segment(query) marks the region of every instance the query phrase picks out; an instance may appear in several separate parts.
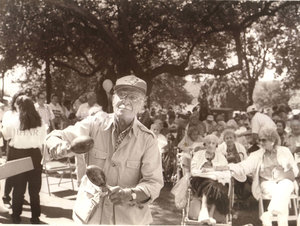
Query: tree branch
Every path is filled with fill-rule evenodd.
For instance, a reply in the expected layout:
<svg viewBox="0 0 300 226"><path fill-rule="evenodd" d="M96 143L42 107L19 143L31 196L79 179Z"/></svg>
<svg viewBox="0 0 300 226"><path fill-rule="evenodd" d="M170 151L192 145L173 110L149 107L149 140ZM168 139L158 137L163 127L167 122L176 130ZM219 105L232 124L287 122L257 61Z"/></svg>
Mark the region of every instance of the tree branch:
<svg viewBox="0 0 300 226"><path fill-rule="evenodd" d="M78 6L74 2L66 0L67 1L53 0L44 0L48 3L64 9L69 10L75 13L89 21L97 27L98 33L99 34L100 34L103 41L112 48L113 48L115 52L120 53L122 53L123 49L123 46L111 31L110 31L92 14L88 11L83 8Z"/></svg>
<svg viewBox="0 0 300 226"><path fill-rule="evenodd" d="M255 79L258 79L260 75L262 75L266 65L266 57L268 50L268 48L267 48L263 50L265 51L264 52L262 65L255 77Z"/></svg>
<svg viewBox="0 0 300 226"><path fill-rule="evenodd" d="M69 42L75 50L76 51L80 54L89 66L93 69L95 69L95 65L92 63L90 61L87 56L84 52L79 49L81 48L79 48L75 45L74 44L71 40Z"/></svg>
<svg viewBox="0 0 300 226"><path fill-rule="evenodd" d="M91 77L95 75L104 65L104 63L102 64L100 64L93 68L93 69L90 73L86 73L81 71L77 68L72 65L66 63L62 61L57 60L53 58L52 57L52 61L54 65L54 66L67 68L73 71L79 75L79 76L84 77Z"/></svg>
<svg viewBox="0 0 300 226"><path fill-rule="evenodd" d="M129 58L128 62L130 62L132 70L134 70L137 75L142 75L145 73L144 72L134 56L130 50L126 48L124 48L123 44L116 38L112 32L108 29L92 14L87 10L81 7L80 7L73 2L69 0L62 1L58 0L44 0L48 3L64 9L69 10L75 13L89 21L97 27L98 33L103 41L118 55L124 58Z"/></svg>
<svg viewBox="0 0 300 226"><path fill-rule="evenodd" d="M199 68L187 69L186 71L182 65L166 64L164 64L152 70L149 74L153 77L154 77L160 74L166 73L175 75L183 77L187 75L207 74L209 74L217 76L223 76L229 73L233 72L237 70L240 70L240 65L236 65L223 69L211 68L213 69L207 68Z"/></svg>
<svg viewBox="0 0 300 226"><path fill-rule="evenodd" d="M245 29L246 28L250 26L261 17L266 16L274 16L276 12L290 5L299 4L299 2L288 1L284 2L280 5L279 6L274 8L275 9L270 9L271 6L273 2L271 1L272 2L267 2L265 3L265 7L258 13L257 13L245 18L240 24L241 28ZM276 1L275 3L277 3Z"/></svg>

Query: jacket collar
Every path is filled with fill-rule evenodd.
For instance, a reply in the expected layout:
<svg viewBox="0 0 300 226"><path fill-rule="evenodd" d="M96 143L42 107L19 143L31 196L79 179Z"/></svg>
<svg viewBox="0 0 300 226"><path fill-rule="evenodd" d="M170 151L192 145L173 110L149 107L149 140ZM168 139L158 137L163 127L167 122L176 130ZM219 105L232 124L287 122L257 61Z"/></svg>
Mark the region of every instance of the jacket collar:
<svg viewBox="0 0 300 226"><path fill-rule="evenodd" d="M131 128L129 132L129 136L131 136L131 134L133 134L137 137L138 132L138 128L139 122L137 118L138 117L135 117L131 126ZM112 125L114 129L116 129L116 125L115 124L117 119L116 118L115 114L110 114L109 117L108 121L104 130L108 130Z"/></svg>

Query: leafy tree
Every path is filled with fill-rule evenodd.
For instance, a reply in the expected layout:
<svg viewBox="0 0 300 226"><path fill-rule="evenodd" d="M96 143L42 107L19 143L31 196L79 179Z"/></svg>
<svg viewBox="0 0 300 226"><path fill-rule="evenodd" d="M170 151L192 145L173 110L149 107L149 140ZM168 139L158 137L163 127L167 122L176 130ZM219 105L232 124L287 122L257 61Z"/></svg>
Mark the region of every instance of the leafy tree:
<svg viewBox="0 0 300 226"><path fill-rule="evenodd" d="M247 82L243 80L239 79L235 77L225 77L217 78L211 77L199 82L200 91L199 96L200 99L206 98L208 102L209 108L223 107L232 108L236 110L244 110L247 105L247 95L246 97L247 89Z"/></svg>
<svg viewBox="0 0 300 226"><path fill-rule="evenodd" d="M300 92L299 90L297 91L293 91L290 99L288 103L289 106L293 109L300 109Z"/></svg>
<svg viewBox="0 0 300 226"><path fill-rule="evenodd" d="M258 105L263 108L268 107L272 107L279 104L284 104L288 105L289 100L291 96L290 92L284 88L282 82L278 81L273 81L269 82L259 82L254 91L253 96L253 101Z"/></svg>
<svg viewBox="0 0 300 226"><path fill-rule="evenodd" d="M84 78L80 77L70 70L63 68L61 68L51 72L52 76L52 81L53 87L52 92L58 95L62 99L66 98L71 100L73 103L81 94L92 91L95 87L96 82L98 77ZM26 71L24 78L21 78L16 81L20 83L22 88L30 91L34 98L37 93L41 91L46 90L46 84L44 80L45 76L43 76L44 71L42 67L38 70L31 68Z"/></svg>
<svg viewBox="0 0 300 226"><path fill-rule="evenodd" d="M184 87L184 86L186 82L183 78L176 76L160 75L153 80L153 85L154 83L150 97L150 103L158 104L163 108L167 108L170 106L178 106L181 104L190 104L193 98L187 91Z"/></svg>
<svg viewBox="0 0 300 226"><path fill-rule="evenodd" d="M276 23L278 24L276 32L271 33L277 37L272 40L273 42L272 53L274 56L271 67L276 69L275 75L280 76L284 75L284 80L285 88L300 89L300 74L299 76L300 68L300 39L299 41L300 30L299 19L294 20L300 16L300 10L298 5L295 6L290 6L289 8L285 8L279 11Z"/></svg>
<svg viewBox="0 0 300 226"><path fill-rule="evenodd" d="M98 0L70 0L66 1L54 0L1 0L0 19L0 33L1 53L4 57L13 56L13 64L17 62L28 67L38 68L45 63L45 76L47 91L51 92L52 72L59 68L65 68L82 77L92 77L98 74L113 79L128 73L134 73L148 82L150 94L154 77L165 74L183 76L192 74L197 75L205 75L209 74L221 77L237 71L242 71L243 76L248 75L251 69L248 54L254 54L245 47L245 36L249 47L249 33L255 30L255 26L268 22L273 25L269 29L277 31L277 20L283 25L288 20L279 20L279 12L294 9L298 14L299 2L285 1L280 2L266 1L253 2L247 1L204 1L192 0L188 1L178 0L145 1L113 0L102 1ZM256 75L260 75L266 58L262 57L260 68L256 72L250 87L255 83ZM262 50L266 50L263 40L263 30L261 29L259 46ZM267 56L266 52L258 51L257 56ZM277 42L284 42L286 36L282 35ZM297 25L297 17L288 18ZM290 54L298 54L290 51Z"/></svg>

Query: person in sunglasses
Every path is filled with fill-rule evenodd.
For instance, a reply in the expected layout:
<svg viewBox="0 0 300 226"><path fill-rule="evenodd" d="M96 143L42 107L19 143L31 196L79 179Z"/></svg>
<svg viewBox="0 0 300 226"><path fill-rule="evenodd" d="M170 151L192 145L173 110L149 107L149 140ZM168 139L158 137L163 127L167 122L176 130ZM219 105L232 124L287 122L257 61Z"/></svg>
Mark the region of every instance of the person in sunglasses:
<svg viewBox="0 0 300 226"><path fill-rule="evenodd" d="M152 220L149 204L158 197L163 184L163 178L161 161L161 157L158 146L157 140L153 132L144 126L137 118L137 114L142 108L144 104L146 96L147 85L145 81L133 75L130 75L119 78L116 82L112 99L113 103L113 114L108 114L102 111L92 116L90 116L63 130L56 130L49 134L46 140L46 144L52 157L58 158L68 155L68 146L76 137L85 136L91 137L94 141L94 146L87 154L87 158L82 157L81 163L78 167L78 178L79 182L86 172L86 166L95 165L101 168L104 172L108 186L113 187L109 195L101 198L97 207L88 221L82 223L95 224L109 224L146 225L150 224ZM78 223L81 221L73 210L73 219ZM83 178L82 185L85 182ZM80 209L84 210L84 206Z"/></svg>
<svg viewBox="0 0 300 226"><path fill-rule="evenodd" d="M279 146L280 139L276 129L270 128L262 128L259 133L259 140L261 148L255 152L251 153L247 159L239 163L233 164L229 164L229 168L236 179L240 181L246 180L246 175L252 174L253 178L252 189L252 194L257 200L262 197L267 197L271 198L267 211L262 214L261 219L264 226L272 226L271 219L273 215L278 215L278 226L288 226L288 205L290 200L290 196L294 189L294 184L295 176L297 176L299 171L297 165L291 152L287 147Z"/></svg>

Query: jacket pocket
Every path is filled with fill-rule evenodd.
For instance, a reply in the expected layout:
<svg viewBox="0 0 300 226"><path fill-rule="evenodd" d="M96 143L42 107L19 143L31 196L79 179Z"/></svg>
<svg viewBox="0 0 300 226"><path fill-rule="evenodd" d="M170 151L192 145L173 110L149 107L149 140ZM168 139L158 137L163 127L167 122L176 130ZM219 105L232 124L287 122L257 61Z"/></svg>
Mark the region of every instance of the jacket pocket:
<svg viewBox="0 0 300 226"><path fill-rule="evenodd" d="M100 159L106 159L108 154L109 153L102 151L97 151L94 153L94 157Z"/></svg>
<svg viewBox="0 0 300 226"><path fill-rule="evenodd" d="M100 167L102 170L103 168L105 163L108 156L108 153L103 151L97 150L99 151L96 151L92 152L90 156L89 155L89 160L88 164L91 165L96 165Z"/></svg>
<svg viewBox="0 0 300 226"><path fill-rule="evenodd" d="M140 161L136 161L128 160L126 164L127 167L133 169L139 169L140 167Z"/></svg>
<svg viewBox="0 0 300 226"><path fill-rule="evenodd" d="M125 166L123 170L121 168L119 172L120 176L120 185L124 187L135 187L138 183L141 174L140 169L141 164L140 161L135 161L127 160Z"/></svg>

